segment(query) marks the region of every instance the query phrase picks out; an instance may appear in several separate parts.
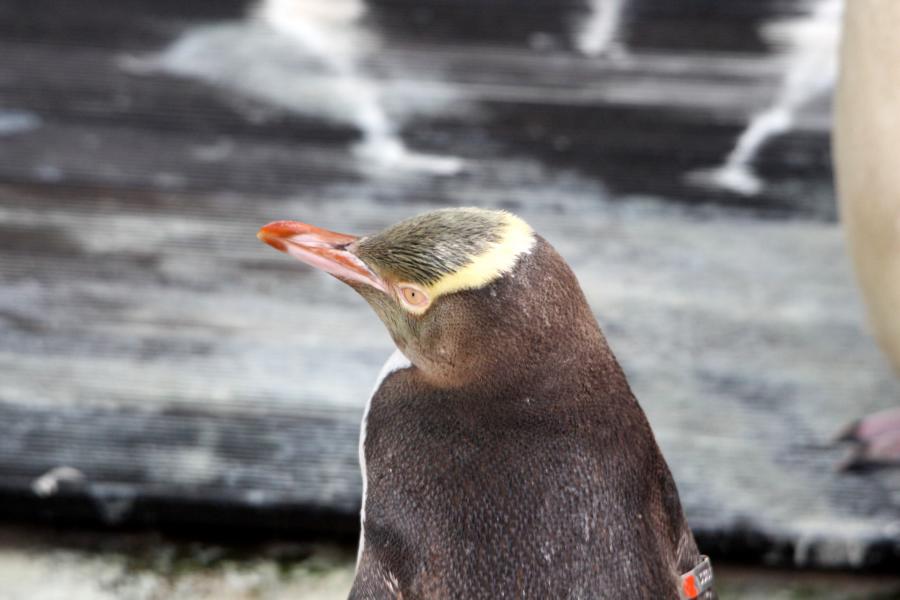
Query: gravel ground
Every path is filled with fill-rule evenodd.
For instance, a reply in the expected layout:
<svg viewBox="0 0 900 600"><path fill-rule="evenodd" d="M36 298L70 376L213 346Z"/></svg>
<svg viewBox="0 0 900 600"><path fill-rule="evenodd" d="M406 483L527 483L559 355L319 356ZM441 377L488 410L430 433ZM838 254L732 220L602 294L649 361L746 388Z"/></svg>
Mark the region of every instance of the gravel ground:
<svg viewBox="0 0 900 600"><path fill-rule="evenodd" d="M237 546L170 540L154 534L90 534L5 527L0 530L0 600L334 600L346 598L353 576L354 549L319 543L271 543ZM801 572L717 564L720 594L723 599L750 600L837 599L843 600L900 598L900 577Z"/></svg>

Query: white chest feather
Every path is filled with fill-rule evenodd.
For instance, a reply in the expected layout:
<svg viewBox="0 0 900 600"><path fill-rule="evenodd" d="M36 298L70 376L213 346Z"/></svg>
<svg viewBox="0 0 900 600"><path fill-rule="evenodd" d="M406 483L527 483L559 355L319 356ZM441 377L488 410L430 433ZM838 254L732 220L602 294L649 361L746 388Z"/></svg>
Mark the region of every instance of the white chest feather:
<svg viewBox="0 0 900 600"><path fill-rule="evenodd" d="M362 420L359 442L359 459L362 476L363 491L360 518L361 532L358 551L357 564L358 569L364 545L365 531L365 518L367 483L367 477L365 455L365 445L367 421L372 399L385 379L393 372L407 368L411 366L409 359L398 350L395 350L385 363L380 372L365 407Z"/></svg>

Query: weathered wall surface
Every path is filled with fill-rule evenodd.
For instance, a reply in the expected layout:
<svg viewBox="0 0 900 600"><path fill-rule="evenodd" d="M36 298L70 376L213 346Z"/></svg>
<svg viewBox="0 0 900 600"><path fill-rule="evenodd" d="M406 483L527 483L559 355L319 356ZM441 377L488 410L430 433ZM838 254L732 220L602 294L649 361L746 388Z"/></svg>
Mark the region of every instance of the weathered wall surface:
<svg viewBox="0 0 900 600"><path fill-rule="evenodd" d="M278 218L299 218L338 230L363 234L427 208L448 205L503 207L520 213L570 260L657 433L678 481L690 520L709 548L808 565L861 567L896 560L900 542L898 473L845 474L833 470L845 451L830 442L834 432L857 415L898 402L900 387L866 331L834 213L828 158L827 94L836 21L832 2L689 2L531 3L491 2L476 12L463 2L435 3L410 11L400 2L318 4L305 2L86 3L77 11L51 3L0 1L0 335L0 499L9 514L119 523L239 524L276 531L322 530L352 536L360 489L356 455L357 418L391 343L366 305L343 285L270 252L253 237L259 225Z"/></svg>

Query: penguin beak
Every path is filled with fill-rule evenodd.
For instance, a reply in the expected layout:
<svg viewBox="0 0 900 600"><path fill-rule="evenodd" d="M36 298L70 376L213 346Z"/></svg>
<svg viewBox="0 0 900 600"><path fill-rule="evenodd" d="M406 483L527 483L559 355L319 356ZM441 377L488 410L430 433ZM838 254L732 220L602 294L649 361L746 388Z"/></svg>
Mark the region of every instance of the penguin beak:
<svg viewBox="0 0 900 600"><path fill-rule="evenodd" d="M359 237L334 232L303 223L292 221L276 221L263 226L257 234L258 239L278 250L287 253L305 263L322 270L347 283L362 283L387 293L387 287L382 279L370 270L366 264L353 253L352 245Z"/></svg>

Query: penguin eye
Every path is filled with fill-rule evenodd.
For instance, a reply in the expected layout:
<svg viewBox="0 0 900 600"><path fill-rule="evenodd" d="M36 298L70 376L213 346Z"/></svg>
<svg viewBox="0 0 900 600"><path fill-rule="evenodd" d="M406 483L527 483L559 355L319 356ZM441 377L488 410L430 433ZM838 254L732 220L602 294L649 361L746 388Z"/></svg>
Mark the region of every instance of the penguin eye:
<svg viewBox="0 0 900 600"><path fill-rule="evenodd" d="M413 309L421 310L427 307L430 301L429 297L422 289L412 285L404 284L399 287L400 296L403 303Z"/></svg>

